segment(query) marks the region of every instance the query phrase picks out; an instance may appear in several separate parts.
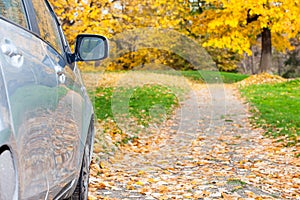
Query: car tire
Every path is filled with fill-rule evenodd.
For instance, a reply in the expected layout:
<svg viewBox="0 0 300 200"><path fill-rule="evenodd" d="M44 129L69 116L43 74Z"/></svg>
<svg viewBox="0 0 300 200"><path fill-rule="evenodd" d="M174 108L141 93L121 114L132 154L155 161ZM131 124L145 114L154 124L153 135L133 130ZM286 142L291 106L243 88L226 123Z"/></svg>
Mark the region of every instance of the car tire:
<svg viewBox="0 0 300 200"><path fill-rule="evenodd" d="M74 192L70 198L70 200L87 200L88 198L88 187L89 181L90 163L90 152L91 148L90 143L90 138L88 138L88 141L86 145L85 145L83 158L81 168L78 182Z"/></svg>

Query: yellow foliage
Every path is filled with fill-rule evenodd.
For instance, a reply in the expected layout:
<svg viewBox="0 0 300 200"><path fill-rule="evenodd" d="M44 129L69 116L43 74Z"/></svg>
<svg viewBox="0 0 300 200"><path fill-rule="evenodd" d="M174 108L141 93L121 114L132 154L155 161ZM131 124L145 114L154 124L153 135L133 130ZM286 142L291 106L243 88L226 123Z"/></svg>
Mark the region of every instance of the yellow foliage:
<svg viewBox="0 0 300 200"><path fill-rule="evenodd" d="M294 0L274 1L256 0L246 0L248 1L233 0L229 1L225 0L213 1L215 0L209 0L205 2L213 6L217 9L208 9L198 16L193 18L194 26L192 31L200 34L204 34L208 35L208 39L203 45L221 48L228 48L240 54L246 53L251 55L250 46L256 43L256 36L261 33L263 28L271 29L273 46L278 50L283 52L287 49L293 49L288 39L296 37L300 29L300 20L299 16L300 12L300 7L299 2ZM202 23L202 27L198 25Z"/></svg>
<svg viewBox="0 0 300 200"><path fill-rule="evenodd" d="M287 49L292 50L293 46L290 44L289 39L296 37L300 29L300 6L298 1L292 0L279 1L271 0L267 1L263 0L249 0L245 1L235 0L207 0L205 4L209 6L200 14L192 14L191 16L189 1L151 0L144 1L132 0L121 0L117 1L97 0L76 1L62 0L50 0L57 14L60 18L67 37L73 47L77 33L94 33L103 35L109 38L112 44L116 40L115 36L130 30L135 30L141 28L151 28L176 30L187 35L191 35L196 38L202 38L197 41L206 48L211 47L219 49L226 49L233 54L243 55L245 53L252 55L250 47L257 42L257 36L261 33L263 28L267 28L271 30L272 36L272 45L279 51L283 52ZM137 53L133 48L132 52L121 53L116 52L122 56L118 59L119 63L115 63L108 66L111 69L121 69L120 62L124 62L122 65L129 69L142 63L149 58L145 58L147 53L141 51ZM166 59L153 61L164 64L169 63ZM161 52L157 51L157 55L151 54L155 58L162 57ZM134 47L134 37L127 41ZM169 41L161 41L159 42L169 44L171 49L171 45ZM233 69L236 66L229 63L228 67ZM88 64L87 70L92 70L93 66ZM223 55L222 60L226 60L227 55Z"/></svg>
<svg viewBox="0 0 300 200"><path fill-rule="evenodd" d="M145 1L131 0L109 1L105 0L95 0L79 1L76 4L76 1L61 0L53 1L55 0L50 0L57 14L67 26L63 26L66 32L67 37L70 39L73 45L76 34L83 32L85 32L101 34L109 38L126 30L143 27L169 28L176 29L188 13L188 5L178 1L160 0L149 0Z"/></svg>
<svg viewBox="0 0 300 200"><path fill-rule="evenodd" d="M181 30L185 20L189 13L189 5L184 1L156 0L138 1L140 0L122 0L118 1L96 0L77 1L59 0L50 0L57 14L60 18L67 38L73 48L75 41L75 37L80 33L91 33L103 35L110 39L111 52L119 57L105 67L110 70L121 69L130 69L148 62L166 64L168 56L162 60L164 53L157 51L139 50L137 53L135 41L149 41L149 38L134 38L137 33L139 37L143 36L142 31L129 32L132 30L146 29L150 28L172 30ZM170 50L176 38L172 38L172 42L166 38L157 42L162 46L167 46ZM80 64L80 68L84 69L88 71L93 71L93 64ZM154 38L158 35L149 36ZM148 45L152 48L154 46ZM121 39L117 37L123 37Z"/></svg>

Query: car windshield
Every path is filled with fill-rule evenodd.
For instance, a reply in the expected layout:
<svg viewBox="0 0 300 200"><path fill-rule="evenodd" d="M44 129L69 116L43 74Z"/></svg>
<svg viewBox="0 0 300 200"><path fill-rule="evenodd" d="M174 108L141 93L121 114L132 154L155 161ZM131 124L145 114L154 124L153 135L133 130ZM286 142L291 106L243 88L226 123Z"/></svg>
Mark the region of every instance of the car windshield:
<svg viewBox="0 0 300 200"><path fill-rule="evenodd" d="M2 16L14 22L15 23L27 28L27 23L23 6L21 0L0 0L0 16Z"/></svg>

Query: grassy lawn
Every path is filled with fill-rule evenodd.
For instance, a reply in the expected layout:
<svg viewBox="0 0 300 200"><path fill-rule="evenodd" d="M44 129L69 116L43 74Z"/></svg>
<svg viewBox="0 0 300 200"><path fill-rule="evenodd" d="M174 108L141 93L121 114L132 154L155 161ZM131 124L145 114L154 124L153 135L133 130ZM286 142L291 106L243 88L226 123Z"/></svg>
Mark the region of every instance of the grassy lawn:
<svg viewBox="0 0 300 200"><path fill-rule="evenodd" d="M209 83L234 83L242 80L248 77L248 75L235 73L222 72L214 71L181 71L181 74L186 77L190 79L195 81L199 81Z"/></svg>
<svg viewBox="0 0 300 200"><path fill-rule="evenodd" d="M107 118L113 118L112 101L119 106L117 101L125 101L123 107L128 107L128 110L130 117L134 117L140 122L147 124L152 120L163 119L172 112L172 110L178 103L178 94L184 93L180 81L187 78L192 81L212 83L233 83L242 80L248 76L246 75L222 72L206 71L142 71L136 75L140 77L145 75L145 79L149 79L149 77L156 77L163 76L157 79L167 79L165 83L155 84L156 80L152 80L151 84L140 85L127 87L120 86L114 87L112 81L91 90L90 94L94 102L96 115L98 119L103 120ZM120 72L109 72L106 74L110 77L117 75L123 76L126 72L122 71ZM127 79L134 81L135 77L127 77ZM180 84L178 85L172 83L174 83Z"/></svg>
<svg viewBox="0 0 300 200"><path fill-rule="evenodd" d="M147 70L143 71L138 71L147 74L158 74L176 76L181 76L190 80L202 83L235 83L241 81L246 78L250 76L249 75L237 73L223 72L215 71L195 70L179 71L178 69L177 71L173 70ZM116 73L120 74L124 74L128 71L124 71L112 72L108 71L107 74L116 74Z"/></svg>
<svg viewBox="0 0 300 200"><path fill-rule="evenodd" d="M241 88L241 92L257 109L253 109L254 113L254 119L258 125L262 127L266 130L268 134L275 137L280 136L288 136L291 140L290 144L300 143L297 138L300 134L300 80L295 80L284 83L282 83L271 85L272 84L253 85Z"/></svg>
<svg viewBox="0 0 300 200"><path fill-rule="evenodd" d="M152 71L152 73L165 74L167 74L175 76L182 76L192 81L194 81L202 83L235 83L240 81L250 76L248 75L236 73L223 72L215 71L195 70L179 71L161 71L157 70L159 71Z"/></svg>
<svg viewBox="0 0 300 200"><path fill-rule="evenodd" d="M156 122L160 122L167 118L171 114L173 110L178 104L178 100L175 94L170 88L158 85L146 85L139 87L118 88L108 87L98 87L95 91L90 94L94 96L95 113L98 119L103 120L109 118L113 119L114 114L119 115L123 115L132 118L136 119L138 123L146 126L150 123Z"/></svg>

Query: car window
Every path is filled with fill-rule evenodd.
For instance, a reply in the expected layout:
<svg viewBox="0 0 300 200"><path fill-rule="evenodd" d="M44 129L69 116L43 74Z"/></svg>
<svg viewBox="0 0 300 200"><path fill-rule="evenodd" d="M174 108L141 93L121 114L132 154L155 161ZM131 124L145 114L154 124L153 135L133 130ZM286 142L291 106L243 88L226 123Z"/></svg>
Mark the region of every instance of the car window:
<svg viewBox="0 0 300 200"><path fill-rule="evenodd" d="M33 5L36 13L37 21L41 37L48 42L60 53L63 53L62 42L60 35L57 22L56 20L50 11L45 1L43 0L32 0Z"/></svg>
<svg viewBox="0 0 300 200"><path fill-rule="evenodd" d="M22 1L20 0L0 0L0 15L14 22L15 23L20 25L25 28L28 28L27 24L26 17Z"/></svg>

